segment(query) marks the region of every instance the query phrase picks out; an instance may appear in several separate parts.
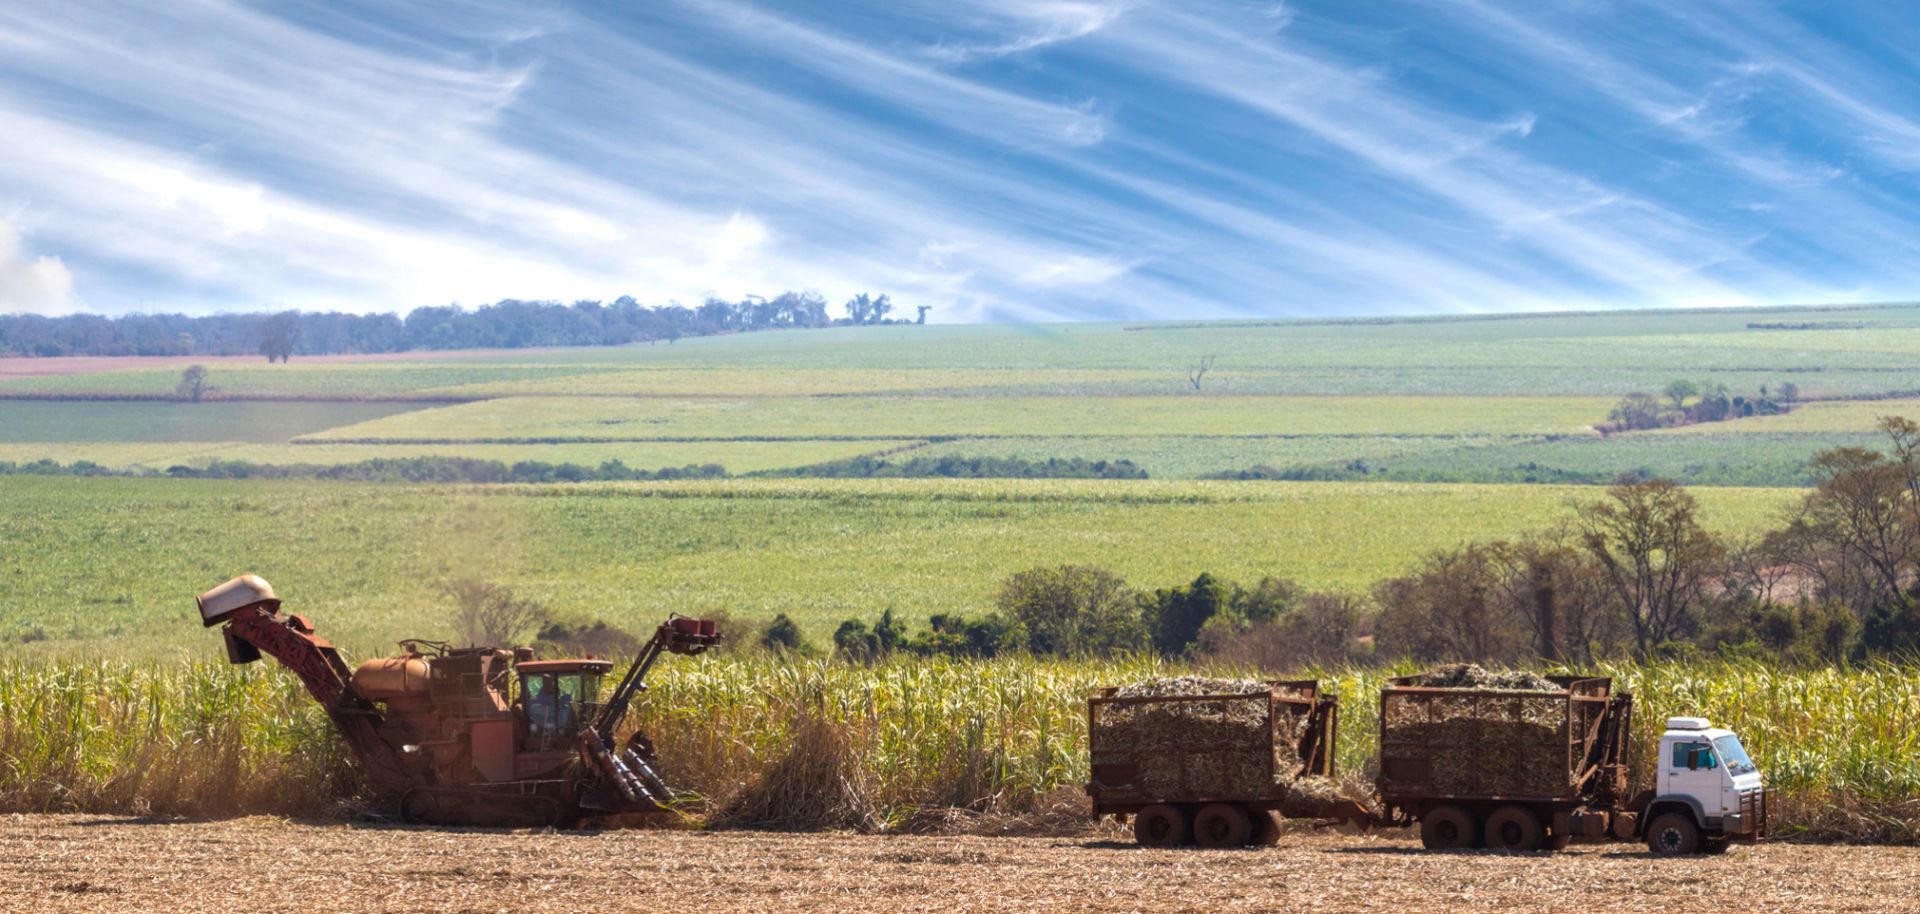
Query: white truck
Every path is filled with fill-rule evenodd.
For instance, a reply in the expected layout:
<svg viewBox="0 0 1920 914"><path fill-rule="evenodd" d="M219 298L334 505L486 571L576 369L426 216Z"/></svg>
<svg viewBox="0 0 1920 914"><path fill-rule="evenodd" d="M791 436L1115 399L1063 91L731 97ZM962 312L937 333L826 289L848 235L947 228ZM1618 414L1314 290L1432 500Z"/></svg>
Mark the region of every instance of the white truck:
<svg viewBox="0 0 1920 914"><path fill-rule="evenodd" d="M1767 824L1767 794L1762 776L1733 731L1713 726L1705 717L1676 717L1668 719L1657 757L1656 789L1646 809L1644 833L1650 850L1658 854L1681 854L1724 849L1728 840L1764 837Z"/></svg>
<svg viewBox="0 0 1920 914"><path fill-rule="evenodd" d="M1270 816L1347 820L1361 827L1418 825L1423 846L1435 849L1493 848L1519 852L1563 849L1576 838L1644 841L1653 854L1666 856L1725 851L1731 841L1757 841L1768 834L1768 796L1760 773L1733 732L1696 717L1670 717L1658 747L1652 789L1633 789L1632 695L1614 692L1608 677L1548 676L1534 689L1431 687L1416 677L1395 678L1380 693L1378 812L1357 801L1301 803L1288 786L1294 778L1331 775L1338 705L1312 681L1273 684L1269 693L1128 698L1105 694L1089 701L1091 776L1088 789L1096 816L1132 817L1139 843L1160 846L1195 843L1208 848L1253 843L1275 834ZM1216 732L1213 739L1153 739L1137 730L1155 720L1187 718L1203 723L1233 718L1232 709L1252 702L1257 713L1239 716L1267 724ZM1130 729L1118 725L1143 708L1160 709ZM1238 780L1221 772L1252 773Z"/></svg>
<svg viewBox="0 0 1920 914"><path fill-rule="evenodd" d="M1490 847L1518 851L1563 848L1575 838L1643 839L1655 855L1720 852L1733 840L1757 840L1767 835L1767 794L1760 774L1733 732L1698 717L1670 717L1657 749L1651 790L1631 785L1633 696L1614 691L1609 677L1549 676L1552 690L1488 690L1421 686L1418 677L1395 679L1382 692L1379 790L1387 822L1404 826L1418 822L1423 843L1430 848Z"/></svg>

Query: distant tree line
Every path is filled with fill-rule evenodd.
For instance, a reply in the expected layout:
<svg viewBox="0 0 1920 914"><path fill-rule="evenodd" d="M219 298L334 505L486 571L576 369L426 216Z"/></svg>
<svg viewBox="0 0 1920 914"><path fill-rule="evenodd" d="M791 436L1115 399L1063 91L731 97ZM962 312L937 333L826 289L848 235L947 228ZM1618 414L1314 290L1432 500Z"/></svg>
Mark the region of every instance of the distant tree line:
<svg viewBox="0 0 1920 914"><path fill-rule="evenodd" d="M175 465L164 469L115 470L84 459L67 464L47 459L24 462L0 461L0 475L99 476L122 476L209 479L310 479L340 481L394 483L536 483L724 478L729 474L719 464L691 465L648 470L630 467L615 459L596 466L524 460L510 464L503 461L454 457L416 457L412 458L377 458L346 464L267 464L241 460L216 460L204 466Z"/></svg>
<svg viewBox="0 0 1920 914"><path fill-rule="evenodd" d="M830 316L828 301L818 293L787 291L771 298L751 294L735 302L712 297L692 308L676 302L649 307L626 295L612 302L584 300L571 303L507 299L470 309L457 305L418 307L405 315L291 311L203 315L158 314L38 316L26 314L0 315L0 355L50 356L168 356L261 354L271 361L286 361L294 355L500 348L619 345L760 330L925 322L928 306L919 306L912 320L894 317L896 307L888 295L859 294L842 305L842 316Z"/></svg>
<svg viewBox="0 0 1920 914"><path fill-rule="evenodd" d="M1041 478L1148 479L1147 472L1128 460L1088 460L1084 458L1049 458L1042 460L1014 457L921 456L898 462L874 456L861 456L790 469L773 471L764 475L837 478Z"/></svg>
<svg viewBox="0 0 1920 914"><path fill-rule="evenodd" d="M1683 379L1674 381L1665 388L1662 398L1643 392L1631 393L1621 399L1610 413L1607 422L1595 427L1603 434L1779 414L1790 411L1798 403L1800 396L1797 385L1791 382L1781 383L1774 392L1762 384L1756 396L1734 395L1725 384L1714 382L1699 384Z"/></svg>
<svg viewBox="0 0 1920 914"><path fill-rule="evenodd" d="M22 462L0 461L0 475L131 476L213 479L308 479L363 482L425 483L546 483L729 478L724 466L707 464L649 470L631 467L616 459L593 465L536 461L505 462L498 460L444 456L376 458L345 464L272 464L241 460L215 460L203 466L176 465L166 468L117 470L84 459L65 464L49 459ZM830 478L859 476L981 478L1145 478L1145 473L1127 463L1075 459L1032 461L1016 458L952 458L914 460L902 465L883 464L880 471L869 474L853 472L835 462L820 467L762 472L747 475Z"/></svg>
<svg viewBox="0 0 1920 914"><path fill-rule="evenodd" d="M1753 321L1746 324L1746 329L1763 330L1801 331L1808 330L1840 330L1865 329L1874 326L1864 321Z"/></svg>

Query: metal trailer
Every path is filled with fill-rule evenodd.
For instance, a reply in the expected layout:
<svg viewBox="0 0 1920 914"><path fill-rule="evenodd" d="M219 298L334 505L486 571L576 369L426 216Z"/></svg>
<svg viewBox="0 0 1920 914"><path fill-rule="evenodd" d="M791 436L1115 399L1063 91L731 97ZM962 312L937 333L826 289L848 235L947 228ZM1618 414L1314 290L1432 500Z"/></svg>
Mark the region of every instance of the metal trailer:
<svg viewBox="0 0 1920 914"><path fill-rule="evenodd" d="M1767 835L1766 791L1758 786L1739 793L1739 811L1717 816L1684 791L1674 790L1663 767L1655 789L1630 794L1632 695L1613 692L1610 677L1547 676L1561 691L1517 691L1419 687L1415 677L1396 679L1381 694L1378 791L1384 812L1376 823L1401 826L1419 823L1422 842L1428 848L1492 848L1520 851L1563 849L1575 838L1646 839L1657 854L1723 850L1728 840L1757 840ZM1663 751L1681 731L1670 730L1661 742Z"/></svg>
<svg viewBox="0 0 1920 914"><path fill-rule="evenodd" d="M1289 801L1288 783L1301 776L1333 776L1338 709L1335 697L1321 695L1316 680L1272 681L1266 693L1120 697L1117 689L1104 689L1088 702L1091 766L1087 789L1096 817L1109 815L1124 823L1131 816L1136 838L1142 845L1226 847L1277 841L1276 813L1298 817L1323 814L1336 819L1343 813L1308 810ZM1151 713L1155 729L1173 737L1137 744L1144 727L1129 727L1127 718ZM1217 726L1230 719L1264 722L1264 726ZM1231 768L1238 776L1221 776Z"/></svg>

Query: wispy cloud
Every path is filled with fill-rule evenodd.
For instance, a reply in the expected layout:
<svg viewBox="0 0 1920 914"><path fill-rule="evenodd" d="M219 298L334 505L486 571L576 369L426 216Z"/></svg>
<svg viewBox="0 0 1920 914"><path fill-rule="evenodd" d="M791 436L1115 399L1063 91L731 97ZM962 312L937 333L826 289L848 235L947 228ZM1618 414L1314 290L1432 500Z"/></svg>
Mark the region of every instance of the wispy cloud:
<svg viewBox="0 0 1920 914"><path fill-rule="evenodd" d="M955 63L962 63L1021 54L1054 45L1087 37L1114 22L1138 2L1090 2L1071 0L1067 2L1035 2L1011 4L992 11L996 14L988 28L992 34L974 39L944 39L925 47L924 54L935 59Z"/></svg>
<svg viewBox="0 0 1920 914"><path fill-rule="evenodd" d="M14 312L56 314L72 310L74 305L71 274L59 259L44 255L29 258L23 251L17 231L5 220L0 220L0 312Z"/></svg>
<svg viewBox="0 0 1920 914"><path fill-rule="evenodd" d="M1898 57L1863 54L1782 12L1705 4L1656 5L1629 17L1492 0L1261 4L1154 0L910 0L874 5L675 0L618 8L531 8L504 0L425 6L335 4L292 12L226 0L154 5L26 0L0 9L0 211L17 214L0 278L0 308L402 307L513 296L695 298L811 286L836 296L869 289L935 307L935 319L1183 316L1659 305L1911 296L1920 199L1908 186L1920 120Z"/></svg>

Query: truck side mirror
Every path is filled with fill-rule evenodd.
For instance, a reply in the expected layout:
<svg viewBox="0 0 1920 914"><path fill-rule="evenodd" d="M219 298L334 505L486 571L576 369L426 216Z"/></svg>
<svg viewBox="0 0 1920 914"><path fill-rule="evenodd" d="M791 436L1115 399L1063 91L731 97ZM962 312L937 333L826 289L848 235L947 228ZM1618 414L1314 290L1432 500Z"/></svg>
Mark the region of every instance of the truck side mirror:
<svg viewBox="0 0 1920 914"><path fill-rule="evenodd" d="M1689 770L1698 770L1702 768L1712 769L1714 767L1711 751L1707 746L1695 746L1689 750L1687 759Z"/></svg>

